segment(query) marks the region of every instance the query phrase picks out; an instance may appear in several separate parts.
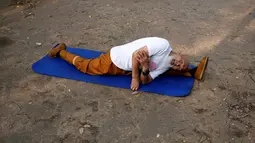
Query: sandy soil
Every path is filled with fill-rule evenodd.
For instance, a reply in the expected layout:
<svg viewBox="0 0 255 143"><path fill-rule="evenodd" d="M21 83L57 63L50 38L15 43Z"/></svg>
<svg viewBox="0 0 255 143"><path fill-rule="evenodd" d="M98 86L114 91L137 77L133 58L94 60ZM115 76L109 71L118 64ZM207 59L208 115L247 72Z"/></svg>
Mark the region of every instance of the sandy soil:
<svg viewBox="0 0 255 143"><path fill-rule="evenodd" d="M1 51L0 62L0 142L7 143L51 143L179 143L183 142L190 143L255 143L255 137L255 13L255 0L249 0L154 0L47 0L37 1L23 5L6 7L1 9L0 20L0 47ZM204 55L210 55L210 60L204 81L196 82L190 96L184 98L168 97L154 94L142 93L135 95L129 90L109 87L45 76L34 73L31 69L31 65L41 57L55 44L59 42L66 42L69 46L80 47L104 51L109 50L112 46L125 43L145 36L157 36L169 39L173 48L177 51L189 55L195 65ZM42 42L41 46L35 45Z"/></svg>

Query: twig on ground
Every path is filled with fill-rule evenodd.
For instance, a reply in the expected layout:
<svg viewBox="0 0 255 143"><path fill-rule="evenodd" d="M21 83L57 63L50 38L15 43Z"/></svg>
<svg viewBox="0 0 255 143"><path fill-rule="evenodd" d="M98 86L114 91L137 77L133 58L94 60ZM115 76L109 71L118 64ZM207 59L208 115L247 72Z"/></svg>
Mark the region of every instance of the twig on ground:
<svg viewBox="0 0 255 143"><path fill-rule="evenodd" d="M255 83L255 81L251 75L249 73L249 76L254 83Z"/></svg>

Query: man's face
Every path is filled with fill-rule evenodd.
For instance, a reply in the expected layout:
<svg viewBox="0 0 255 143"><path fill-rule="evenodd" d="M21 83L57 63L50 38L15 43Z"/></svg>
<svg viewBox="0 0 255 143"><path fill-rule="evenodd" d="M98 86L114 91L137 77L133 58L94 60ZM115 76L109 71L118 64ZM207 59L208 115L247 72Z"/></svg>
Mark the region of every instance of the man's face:
<svg viewBox="0 0 255 143"><path fill-rule="evenodd" d="M181 71L189 69L188 68L188 63L187 59L186 59L181 55L177 54L175 54L171 56L174 56L174 58L171 62L171 64L172 66L173 64L172 69Z"/></svg>

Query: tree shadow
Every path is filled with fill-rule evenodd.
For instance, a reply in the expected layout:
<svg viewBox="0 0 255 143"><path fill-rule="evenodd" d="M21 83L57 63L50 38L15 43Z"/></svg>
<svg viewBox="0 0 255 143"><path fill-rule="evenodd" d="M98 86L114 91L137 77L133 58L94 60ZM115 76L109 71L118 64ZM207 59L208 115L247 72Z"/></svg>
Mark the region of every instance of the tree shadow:
<svg viewBox="0 0 255 143"><path fill-rule="evenodd" d="M234 80L238 79L240 74L243 73L248 75L244 80L249 80L250 84L254 83L254 79L250 75L254 70L255 66L254 65L255 59L253 58L255 53L254 52L254 43L255 35L253 29L247 29L247 27L255 18L255 8L251 9L246 11L248 11L245 17L241 19L239 25L233 25L232 31L222 40L214 47L211 52L201 52L200 55L209 55L211 63L209 65L210 75L207 73L206 79L217 79L221 81L219 82L230 88L230 85L234 83ZM248 89L254 90L252 86L247 84L243 85L238 84L231 86L232 88L240 86L243 87L243 90Z"/></svg>

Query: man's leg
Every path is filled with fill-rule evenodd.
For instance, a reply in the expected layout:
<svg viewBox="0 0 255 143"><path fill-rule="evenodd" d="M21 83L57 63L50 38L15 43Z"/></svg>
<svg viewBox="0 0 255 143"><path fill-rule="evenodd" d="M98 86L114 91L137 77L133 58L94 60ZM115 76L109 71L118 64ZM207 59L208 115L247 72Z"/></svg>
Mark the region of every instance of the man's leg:
<svg viewBox="0 0 255 143"><path fill-rule="evenodd" d="M121 69L120 69L113 64L110 57L110 53L102 54L97 58L89 59L83 58L77 55L75 55L67 51L66 50L66 45L64 44L60 44L60 45L53 49L49 52L49 56L53 58L54 57L60 57L66 61L73 65L79 70L84 73L86 73L92 75L122 75L127 74L129 73L125 71Z"/></svg>
<svg viewBox="0 0 255 143"><path fill-rule="evenodd" d="M191 76L195 77L198 80L202 80L204 72L206 68L208 61L208 57L204 57L201 61L199 65L195 68L189 69L185 71L170 70L166 73L169 75L181 75L190 77Z"/></svg>

